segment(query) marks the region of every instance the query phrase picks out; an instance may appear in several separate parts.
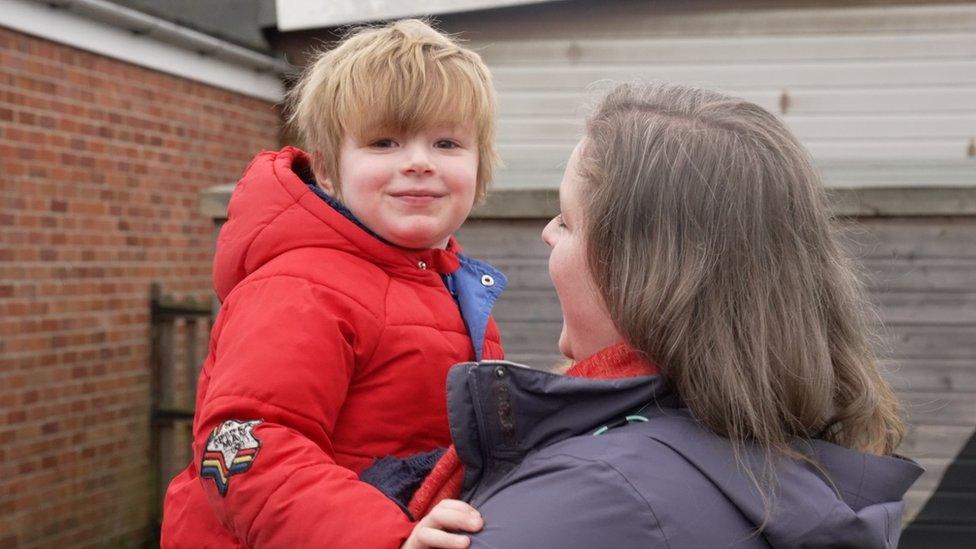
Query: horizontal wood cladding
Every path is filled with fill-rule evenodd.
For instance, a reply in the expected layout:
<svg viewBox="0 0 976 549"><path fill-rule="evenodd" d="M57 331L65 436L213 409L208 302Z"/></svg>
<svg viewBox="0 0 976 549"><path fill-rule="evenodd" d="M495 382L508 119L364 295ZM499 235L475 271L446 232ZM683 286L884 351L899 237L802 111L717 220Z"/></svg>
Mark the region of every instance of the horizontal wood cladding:
<svg viewBox="0 0 976 549"><path fill-rule="evenodd" d="M925 111L936 113L963 111L972 109L973 86L942 87L931 85L899 89L850 88L846 89L803 89L789 94L790 104L788 111L791 116L810 115L836 115L844 113L871 114L885 114L914 113ZM517 116L528 115L535 116L550 115L563 116L575 114L586 115L591 105L606 86L595 85L591 90L560 90L556 89L516 94L504 94L499 99L499 107L506 115ZM725 91L758 104L768 110L775 111L780 109L783 90L767 90L729 89Z"/></svg>
<svg viewBox="0 0 976 549"><path fill-rule="evenodd" d="M856 218L866 223L869 217L883 218L890 227L884 227L879 237L898 239L898 235L887 235L890 231L912 230L913 217L947 216L967 218L976 216L976 181L969 185L942 187L911 187L893 186L830 188L826 192L834 215L840 218ZM559 213L558 189L551 185L546 188L496 188L490 191L486 202L475 207L468 224L490 219L506 219L514 221L548 219ZM203 208L215 217L223 217L232 186L220 186L208 191L203 200ZM860 259L869 259L873 248L877 248L877 242L862 242L858 235L863 232L859 225L846 222L839 228L851 242L852 246L865 248L857 251ZM924 252L929 258L955 243L951 236L948 242L931 250L923 243ZM889 250L885 257L894 257L910 243L902 243L898 250ZM930 228L929 233L942 231L957 232L953 227ZM905 258L910 260L916 255L908 253ZM941 234L935 234L936 239L943 240ZM510 230L498 226L495 230Z"/></svg>
<svg viewBox="0 0 976 549"><path fill-rule="evenodd" d="M959 456L964 443L973 432L974 426L946 425L910 425L905 440L899 449L899 453L914 458L936 458L953 459ZM936 485L941 478L937 471L927 471L920 482Z"/></svg>
<svg viewBox="0 0 976 549"><path fill-rule="evenodd" d="M452 32L479 31L470 35L473 44L494 43L516 39L561 40L576 37L615 39L622 37L754 36L758 34L774 36L824 35L838 38L853 35L971 32L976 26L976 9L969 3L954 3L923 5L900 5L896 2L880 2L876 5L852 6L847 2L782 2L738 0L734 1L712 0L689 2L674 0L649 3L642 0L626 0L609 3L601 0L577 2L569 9L557 3L516 18L502 11L441 17L445 29Z"/></svg>
<svg viewBox="0 0 976 549"><path fill-rule="evenodd" d="M496 86L500 93L547 90L582 90L600 81L663 80L730 90L757 90L765 88L839 88L895 86L904 87L946 85L976 86L976 61L970 58L958 60L921 61L917 60L861 61L840 63L814 62L802 64L788 64L745 62L740 64L706 63L694 67L666 64L617 65L611 66L600 65L567 67L545 66L498 65L491 67Z"/></svg>
<svg viewBox="0 0 976 549"><path fill-rule="evenodd" d="M583 132L583 120L599 96L616 83L627 81L665 81L711 88L750 100L780 116L821 164L839 160L880 162L869 169L824 170L825 181L832 186L860 186L886 182L936 186L973 182L976 115L976 7L971 4L938 5L808 6L761 3L708 3L695 9L680 3L583 3L572 9L551 5L519 18L495 19L489 13L479 22L463 17L444 20L448 30L465 31L492 71L498 91L498 141L507 165L495 177L500 186L527 187L551 185L559 180L566 157ZM885 162L951 160L955 162L916 170Z"/></svg>
<svg viewBox="0 0 976 549"><path fill-rule="evenodd" d="M859 260L868 259L918 259L922 258L941 259L976 259L976 216L933 219L924 217L910 218L895 217L891 218L877 217L858 219L856 223L847 221L842 236L853 257Z"/></svg>
<svg viewBox="0 0 976 549"><path fill-rule="evenodd" d="M898 391L922 391L936 393L976 393L976 368L971 358L959 358L945 359L925 358L921 359L900 358L882 360L882 366L885 370L887 378Z"/></svg>
<svg viewBox="0 0 976 549"><path fill-rule="evenodd" d="M899 59L929 59L935 50L943 58L971 58L976 46L976 38L970 29L952 32L876 33L859 33L843 35L812 34L795 36L761 35L764 29L756 29L756 36L737 36L735 41L730 41L728 36L664 36L659 35L629 36L626 43L618 38L591 38L583 37L543 40L533 38L492 42L481 47L481 54L486 63L512 66L545 64L557 66L620 65L642 64L650 60L671 64L702 62L740 62L745 59L757 62L844 60L853 61Z"/></svg>
<svg viewBox="0 0 976 549"><path fill-rule="evenodd" d="M971 259L963 258L902 257L895 256L879 258L861 258L861 265L870 276L873 288L884 291L972 292L976 287L976 270Z"/></svg>
<svg viewBox="0 0 976 549"><path fill-rule="evenodd" d="M812 142L840 139L850 140L853 136L864 139L938 139L951 140L972 137L976 113L905 114L873 113L850 115L799 115L786 117L792 130L801 141ZM583 132L584 124L582 119L576 116L556 117L530 116L520 116L516 118L499 120L497 137L504 143L562 143L576 144ZM964 150L960 148L958 157L962 157Z"/></svg>

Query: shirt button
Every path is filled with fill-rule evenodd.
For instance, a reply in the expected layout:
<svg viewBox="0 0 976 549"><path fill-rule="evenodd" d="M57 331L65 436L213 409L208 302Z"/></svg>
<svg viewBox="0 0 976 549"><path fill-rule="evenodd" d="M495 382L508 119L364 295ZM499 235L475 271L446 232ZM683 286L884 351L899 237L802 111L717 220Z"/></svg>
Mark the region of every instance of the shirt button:
<svg viewBox="0 0 976 549"><path fill-rule="evenodd" d="M493 286L495 282L492 276L486 274L481 277L481 282L484 286L489 287Z"/></svg>
<svg viewBox="0 0 976 549"><path fill-rule="evenodd" d="M417 265L418 269L425 270L428 268L427 263L424 261L418 261Z"/></svg>

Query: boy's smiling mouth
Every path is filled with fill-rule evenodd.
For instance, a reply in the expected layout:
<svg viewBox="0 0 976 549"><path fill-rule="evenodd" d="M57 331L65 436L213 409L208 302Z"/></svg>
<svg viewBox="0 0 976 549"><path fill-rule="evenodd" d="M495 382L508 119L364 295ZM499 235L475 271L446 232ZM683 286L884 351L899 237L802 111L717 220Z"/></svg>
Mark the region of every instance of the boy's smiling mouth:
<svg viewBox="0 0 976 549"><path fill-rule="evenodd" d="M389 195L398 200L409 205L421 206L429 204L446 195L446 193L423 189L408 189L389 193Z"/></svg>

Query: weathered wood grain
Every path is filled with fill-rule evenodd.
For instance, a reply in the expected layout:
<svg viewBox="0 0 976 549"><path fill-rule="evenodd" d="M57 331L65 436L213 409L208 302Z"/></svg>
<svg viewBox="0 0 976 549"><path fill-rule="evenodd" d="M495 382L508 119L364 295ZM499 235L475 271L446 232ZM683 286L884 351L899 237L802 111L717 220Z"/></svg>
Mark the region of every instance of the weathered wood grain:
<svg viewBox="0 0 976 549"><path fill-rule="evenodd" d="M976 259L976 217L944 218L887 218L860 218L855 222L847 221L841 235L850 254L860 261L876 259L913 259L920 258L943 259Z"/></svg>
<svg viewBox="0 0 976 549"><path fill-rule="evenodd" d="M969 259L949 258L896 257L870 258L862 259L862 267L868 275L867 282L873 291L882 292L909 291L909 292L922 291L956 293L967 293L976 291L976 260Z"/></svg>
<svg viewBox="0 0 976 549"><path fill-rule="evenodd" d="M903 325L914 326L952 326L964 329L968 327L976 329L976 293L895 293L873 292L868 296L876 306L887 326ZM556 320L561 318L561 310L555 293L551 286L528 288L518 282L528 281L528 277L523 273L517 273L517 277L499 301L507 317L516 320ZM541 285L543 281L541 276L537 276L533 282Z"/></svg>
<svg viewBox="0 0 976 549"><path fill-rule="evenodd" d="M974 433L976 426L933 424L915 424L909 423L904 443L898 449L899 453L914 458L953 458L957 457L964 445Z"/></svg>
<svg viewBox="0 0 976 549"><path fill-rule="evenodd" d="M507 65L491 67L498 90L502 93L514 91L563 89L576 90L583 89L599 81L664 80L714 88L759 89L778 89L800 87L826 88L834 87L883 86L899 87L943 85L976 85L976 63L971 59L964 60L888 61L883 63L862 61L839 63L822 62L796 63L765 63L755 62L736 64L710 62L694 65L640 64L609 66L595 64L568 68L548 65L520 66Z"/></svg>
<svg viewBox="0 0 976 549"><path fill-rule="evenodd" d="M924 140L908 139L896 139L887 137L857 138L850 135L837 134L832 136L805 139L803 144L815 159L861 162L868 161L891 161L898 158L911 159L922 162L935 161L969 161L969 136L932 137ZM546 141L526 139L519 135L513 135L500 146L500 153L505 162L496 179L497 183L512 181L522 174L543 174L549 177L562 174L571 151L582 134L582 130L563 136L555 136ZM590 111L581 106L579 111L555 113L562 117L568 116L583 119ZM946 181L946 176L935 173L925 178L916 178L916 182L935 181ZM880 170L877 175L879 179L889 176L894 170ZM918 176L910 172L898 180L883 180L888 184L895 183L909 175ZM834 175L827 173L824 180L829 183ZM976 88L971 93L976 96ZM512 114L512 118L522 115Z"/></svg>
<svg viewBox="0 0 976 549"><path fill-rule="evenodd" d="M682 2L652 4L648 9L636 10L632 3L599 3L599 9L569 10L557 4L535 10L536 17L514 18L500 12L494 17L489 13L477 13L445 20L448 30L467 30L476 20L478 31L474 46L530 37L535 39L562 40L584 37L609 39L659 37L734 37L822 35L842 39L849 35L892 34L906 36L922 33L937 33L970 32L976 25L976 10L968 4L847 6L810 3L803 5L741 1L734 2L713 1L702 4L700 9L690 9Z"/></svg>
<svg viewBox="0 0 976 549"><path fill-rule="evenodd" d="M474 44L482 49L484 61L493 65L576 65L597 64L606 65L660 62L675 64L709 61L809 61L826 59L847 61L929 58L969 58L976 49L976 34L965 32L890 34L871 34L835 36L814 35L800 36L742 36L733 41L726 37L686 37L614 39L513 40L489 44Z"/></svg>
<svg viewBox="0 0 976 549"><path fill-rule="evenodd" d="M969 86L933 87L893 88L895 89L851 88L825 89L809 88L786 90L790 101L787 112L796 115L814 115L850 113L855 114L871 114L938 113L967 112L971 110L971 99L976 92L975 88ZM500 94L497 114L502 118L512 118L520 116L585 116L607 86L596 85L593 89L529 91ZM772 112L780 112L784 89L757 90L728 87L720 90L725 93L751 101Z"/></svg>
<svg viewBox="0 0 976 549"><path fill-rule="evenodd" d="M886 325L890 326L898 324L923 325L939 325L961 327L976 327L976 292L892 292L874 291L869 294L870 299L878 308Z"/></svg>
<svg viewBox="0 0 976 549"><path fill-rule="evenodd" d="M886 378L893 387L900 392L913 391L924 391L942 393L967 393L976 401L976 358L962 359L914 359L897 358L880 362Z"/></svg>
<svg viewBox="0 0 976 549"><path fill-rule="evenodd" d="M976 394L970 393L950 393L905 391L900 393L902 405L909 422L920 425L954 425L965 427L976 428Z"/></svg>
<svg viewBox="0 0 976 549"><path fill-rule="evenodd" d="M532 290L555 291L548 273L548 258L541 257L539 258L533 257L531 258L497 258L492 261L493 265L500 269L506 274L508 281L508 287L515 291ZM511 292L503 293L502 299L507 299Z"/></svg>
<svg viewBox="0 0 976 549"><path fill-rule="evenodd" d="M494 221L490 220L473 219L468 221L458 232L457 236L466 252L474 256L492 261L499 259L529 259L548 258L549 252L548 246L541 240L541 232L548 220L544 219Z"/></svg>
<svg viewBox="0 0 976 549"><path fill-rule="evenodd" d="M936 359L971 359L976 357L976 326L959 327L955 326L925 325L887 325L882 332L883 343L880 353L883 358Z"/></svg>
<svg viewBox="0 0 976 549"><path fill-rule="evenodd" d="M957 139L962 143L972 137L972 129L976 123L976 115L965 111L953 113L933 113L820 115L788 115L783 118L800 140L828 140L840 138L868 140L880 138L887 139ZM583 133L583 117L567 113L562 117L530 115L500 119L498 125L498 136L500 140L507 141L553 143L565 143L577 140ZM965 150L959 150L960 158Z"/></svg>

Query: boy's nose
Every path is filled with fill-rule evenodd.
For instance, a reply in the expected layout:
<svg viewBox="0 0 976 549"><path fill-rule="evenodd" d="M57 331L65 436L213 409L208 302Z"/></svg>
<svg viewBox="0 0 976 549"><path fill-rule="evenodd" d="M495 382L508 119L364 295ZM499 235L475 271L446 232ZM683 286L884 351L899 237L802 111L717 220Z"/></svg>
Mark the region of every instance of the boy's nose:
<svg viewBox="0 0 976 549"><path fill-rule="evenodd" d="M428 174L433 173L434 167L429 154L425 147L417 146L408 147L408 155L403 167L404 174Z"/></svg>

